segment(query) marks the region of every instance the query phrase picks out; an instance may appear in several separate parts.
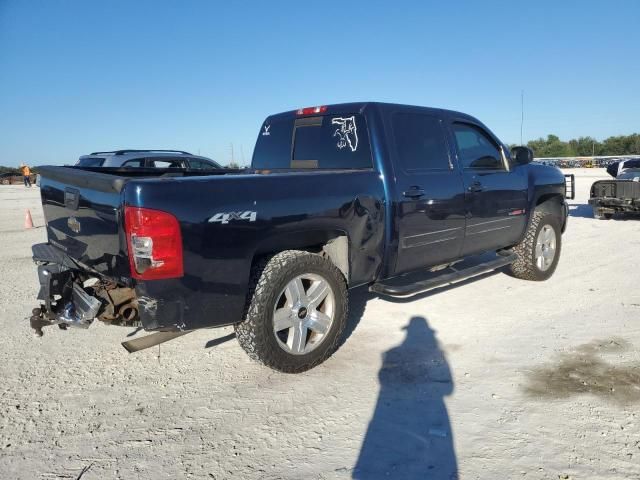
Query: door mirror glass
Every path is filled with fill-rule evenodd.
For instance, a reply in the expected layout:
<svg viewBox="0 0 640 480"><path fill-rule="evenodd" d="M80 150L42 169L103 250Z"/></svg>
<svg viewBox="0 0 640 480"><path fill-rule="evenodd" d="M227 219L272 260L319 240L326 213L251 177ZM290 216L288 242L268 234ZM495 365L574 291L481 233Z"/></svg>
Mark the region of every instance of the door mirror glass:
<svg viewBox="0 0 640 480"><path fill-rule="evenodd" d="M515 164L520 165L524 165L532 162L534 157L533 151L527 147L521 146L516 146L511 149L511 155L513 160Z"/></svg>

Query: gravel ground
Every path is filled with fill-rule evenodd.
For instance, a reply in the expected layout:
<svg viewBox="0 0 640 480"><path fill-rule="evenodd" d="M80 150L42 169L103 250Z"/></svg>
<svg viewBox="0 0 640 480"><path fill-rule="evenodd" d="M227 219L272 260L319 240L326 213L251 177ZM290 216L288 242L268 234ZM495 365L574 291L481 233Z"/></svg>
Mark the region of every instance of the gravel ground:
<svg viewBox="0 0 640 480"><path fill-rule="evenodd" d="M244 479L455 478L472 479L640 479L640 327L640 270L638 266L640 220L594 221L586 202L591 182L607 175L601 170L577 170L577 191L557 273L546 283L520 281L499 273L407 300L388 301L360 291L352 292L351 337L329 361L309 372L298 375L277 374L249 361L233 338L231 328L199 331L143 352L128 355L118 343L132 330L95 324L89 331L46 329L43 339L34 337L26 319L35 302L38 284L29 246L45 240L38 188L0 186L0 326L0 479L83 479L240 478ZM30 209L37 228L23 230L24 209Z"/></svg>

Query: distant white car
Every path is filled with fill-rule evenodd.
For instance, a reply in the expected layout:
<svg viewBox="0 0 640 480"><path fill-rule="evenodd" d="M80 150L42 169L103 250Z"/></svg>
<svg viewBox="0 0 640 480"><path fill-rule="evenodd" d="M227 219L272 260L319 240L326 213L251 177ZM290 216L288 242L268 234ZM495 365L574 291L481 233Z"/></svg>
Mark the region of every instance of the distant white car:
<svg viewBox="0 0 640 480"><path fill-rule="evenodd" d="M114 168L123 167L146 168L181 168L207 170L219 169L222 168L218 163L206 157L194 155L188 152L183 151L165 150L139 150L129 149L127 150L122 150L102 152L94 152L88 155L81 156L75 165L85 167L110 167Z"/></svg>

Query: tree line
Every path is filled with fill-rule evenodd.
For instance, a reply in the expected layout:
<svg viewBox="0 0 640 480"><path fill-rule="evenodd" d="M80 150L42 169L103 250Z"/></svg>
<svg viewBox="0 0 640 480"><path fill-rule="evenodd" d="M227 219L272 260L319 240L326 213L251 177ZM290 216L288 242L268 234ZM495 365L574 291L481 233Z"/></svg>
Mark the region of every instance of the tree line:
<svg viewBox="0 0 640 480"><path fill-rule="evenodd" d="M17 175L22 175L22 174L19 168L15 167L10 167L0 166L0 174L9 173L11 173ZM34 174L36 172L33 172L33 169L31 169Z"/></svg>
<svg viewBox="0 0 640 480"><path fill-rule="evenodd" d="M545 138L539 138L528 142L526 146L534 151L535 157L565 157L588 156L640 155L640 134L636 133L629 135L612 136L600 142L589 136L581 137L567 141L562 141L558 136L550 134Z"/></svg>
<svg viewBox="0 0 640 480"><path fill-rule="evenodd" d="M629 135L611 136L601 142L589 136L581 137L567 141L562 141L558 136L550 134L545 138L541 137L537 139L528 141L527 146L534 151L534 155L539 158L546 157L570 157L593 156L640 155L640 133L636 133ZM17 176L21 174L19 168L0 166L0 174L5 173L15 173ZM241 168L237 162L231 162L225 167L230 168ZM35 168L31 166L32 173L36 173Z"/></svg>

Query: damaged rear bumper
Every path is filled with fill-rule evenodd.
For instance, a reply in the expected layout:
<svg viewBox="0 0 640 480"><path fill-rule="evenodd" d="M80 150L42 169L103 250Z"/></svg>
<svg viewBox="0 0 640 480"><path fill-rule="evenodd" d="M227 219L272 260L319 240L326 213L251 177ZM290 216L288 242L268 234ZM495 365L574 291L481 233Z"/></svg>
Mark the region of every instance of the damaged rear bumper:
<svg viewBox="0 0 640 480"><path fill-rule="evenodd" d="M68 255L50 243L33 245L33 259L38 266L40 285L39 299L42 303L34 312L32 325L36 328L59 323L62 329L71 326L87 327L95 319L114 325L142 327L147 331L177 332L230 325L240 320L246 299L244 286L202 282L198 278L187 275L181 278L145 281L134 281L129 278L109 278ZM86 299L80 291L101 303L98 313L91 319L93 301L79 302ZM64 309L70 302L72 306L65 315ZM74 284L76 291L77 302L73 298ZM88 311L80 303L89 305ZM71 318L77 318L78 322L72 322Z"/></svg>
<svg viewBox="0 0 640 480"><path fill-rule="evenodd" d="M127 285L131 280L106 278L50 244L43 243L32 246L33 260L38 266L38 276L40 284L38 299L42 302L39 307L32 311L31 325L38 335L42 335L42 327L56 324L63 328L70 326L86 328L96 319L112 325L142 327L148 331L183 331L188 330L184 322L185 308L184 296L181 288L170 281L141 282Z"/></svg>

